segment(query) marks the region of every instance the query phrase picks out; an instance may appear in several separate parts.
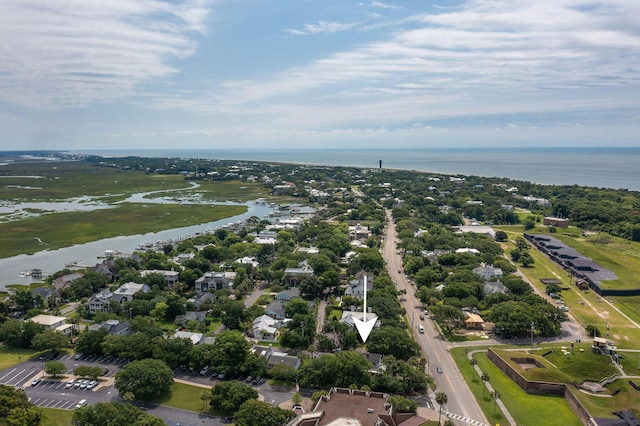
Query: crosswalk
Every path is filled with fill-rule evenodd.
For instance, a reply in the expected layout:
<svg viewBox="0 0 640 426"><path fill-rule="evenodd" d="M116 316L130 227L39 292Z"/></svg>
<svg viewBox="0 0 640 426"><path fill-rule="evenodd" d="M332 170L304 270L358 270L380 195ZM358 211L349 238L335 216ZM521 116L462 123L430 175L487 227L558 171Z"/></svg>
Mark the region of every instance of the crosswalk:
<svg viewBox="0 0 640 426"><path fill-rule="evenodd" d="M477 421L455 413L453 413L443 410L443 414L452 419L453 419L467 423L473 426L489 426L484 423Z"/></svg>

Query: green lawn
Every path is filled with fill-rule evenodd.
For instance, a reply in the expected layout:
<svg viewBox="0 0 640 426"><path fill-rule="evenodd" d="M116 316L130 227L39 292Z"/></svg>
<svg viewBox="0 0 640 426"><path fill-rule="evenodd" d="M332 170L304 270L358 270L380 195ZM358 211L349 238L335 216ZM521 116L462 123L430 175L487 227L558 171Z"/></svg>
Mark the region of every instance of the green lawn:
<svg viewBox="0 0 640 426"><path fill-rule="evenodd" d="M45 408L41 407L42 412L43 411L45 419L42 425L45 426L71 426L72 422L73 410L65 410L61 409Z"/></svg>
<svg viewBox="0 0 640 426"><path fill-rule="evenodd" d="M30 349L15 348L6 346L4 344L0 344L0 371L10 367L18 364L32 357L37 351Z"/></svg>
<svg viewBox="0 0 640 426"><path fill-rule="evenodd" d="M169 395L155 402L164 405L177 408L195 412L203 412L203 402L201 398L202 393L206 392L210 394L210 388L206 388L175 382L172 387L171 392ZM207 404L207 410L209 407Z"/></svg>
<svg viewBox="0 0 640 426"><path fill-rule="evenodd" d="M582 424L562 397L529 395L510 379L488 359L484 353L477 353L474 357L482 371L489 375L491 385L502 395L501 400L519 425L524 426L550 425L567 426L578 426ZM455 348L450 351L454 358L481 407L492 424L504 422L504 416L500 413L493 415L493 400L487 393L483 394L484 385L476 373L474 381L471 371L471 366L467 359L464 348ZM531 413L536 413L533 417Z"/></svg>

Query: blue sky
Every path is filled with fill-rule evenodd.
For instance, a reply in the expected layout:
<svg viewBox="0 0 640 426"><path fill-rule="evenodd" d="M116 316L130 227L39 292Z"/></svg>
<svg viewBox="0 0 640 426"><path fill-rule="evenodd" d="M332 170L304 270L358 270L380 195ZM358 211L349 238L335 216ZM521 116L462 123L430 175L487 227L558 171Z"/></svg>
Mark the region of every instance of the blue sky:
<svg viewBox="0 0 640 426"><path fill-rule="evenodd" d="M0 149L253 148L334 148L556 146L640 146L640 0L473 0L469 1L223 0L164 1L160 0L23 0L0 2Z"/></svg>

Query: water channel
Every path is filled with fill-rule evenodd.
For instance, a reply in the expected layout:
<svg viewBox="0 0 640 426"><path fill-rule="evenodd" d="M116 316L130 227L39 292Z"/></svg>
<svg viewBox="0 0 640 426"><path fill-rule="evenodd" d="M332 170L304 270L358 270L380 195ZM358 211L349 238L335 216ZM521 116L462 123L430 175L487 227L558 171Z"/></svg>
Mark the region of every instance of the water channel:
<svg viewBox="0 0 640 426"><path fill-rule="evenodd" d="M265 219L275 208L267 203L256 201L244 203L237 203L223 202L210 204L224 204L245 205L249 208L245 213L211 222L152 233L115 237L53 250L47 250L28 255L24 254L8 258L0 259L0 290L5 289L8 284L28 284L43 280L22 273L35 268L42 270L45 275L63 269L65 265L74 262L89 266L93 266L101 261L98 257L103 256L106 251L115 250L125 253L132 253L139 245L159 241L179 240L195 234L202 233L221 227L227 224L245 220L253 216ZM160 202L149 199L144 199L144 202Z"/></svg>

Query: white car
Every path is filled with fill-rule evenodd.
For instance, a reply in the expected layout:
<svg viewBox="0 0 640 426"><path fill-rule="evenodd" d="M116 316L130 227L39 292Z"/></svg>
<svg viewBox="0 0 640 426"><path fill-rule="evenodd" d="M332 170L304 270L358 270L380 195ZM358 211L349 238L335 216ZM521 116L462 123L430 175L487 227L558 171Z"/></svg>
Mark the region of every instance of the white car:
<svg viewBox="0 0 640 426"><path fill-rule="evenodd" d="M65 389L69 389L73 387L75 383L75 379L71 379L70 381L66 383L65 388Z"/></svg>

